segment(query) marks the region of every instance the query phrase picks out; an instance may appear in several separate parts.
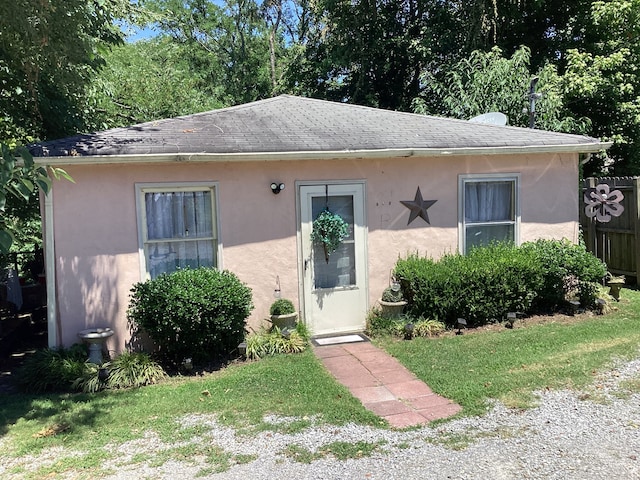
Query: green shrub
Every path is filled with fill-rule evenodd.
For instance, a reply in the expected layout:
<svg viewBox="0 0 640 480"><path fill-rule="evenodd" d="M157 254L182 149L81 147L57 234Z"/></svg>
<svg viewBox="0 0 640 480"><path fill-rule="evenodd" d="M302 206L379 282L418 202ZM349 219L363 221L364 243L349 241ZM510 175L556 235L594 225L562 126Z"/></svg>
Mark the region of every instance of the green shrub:
<svg viewBox="0 0 640 480"><path fill-rule="evenodd" d="M443 322L422 318L414 319L406 315L398 317L390 317L383 315L381 309L373 309L368 313L366 330L367 334L373 337L383 335L390 335L402 338L405 336L405 326L409 324L413 325L413 337L429 337L436 336L442 333L446 330L446 326Z"/></svg>
<svg viewBox="0 0 640 480"><path fill-rule="evenodd" d="M275 300L272 304L270 308L270 315L286 315L296 313L295 308L293 304L290 300L283 298Z"/></svg>
<svg viewBox="0 0 640 480"><path fill-rule="evenodd" d="M450 254L444 256L439 262L413 255L406 259L400 259L396 265L395 274L400 280L409 302L408 313L414 317L434 318L451 326L456 326L457 318L464 318L472 324L481 324L500 319L509 311L528 311L541 281L538 265L532 255L520 252L513 246L506 244L495 244L491 246L473 249L468 255Z"/></svg>
<svg viewBox="0 0 640 480"><path fill-rule="evenodd" d="M574 245L567 241L541 240L518 247L508 244L496 244L473 249L465 256L458 254L444 255L439 261L414 255L398 260L393 274L400 280L408 304L407 312L414 318L422 317L436 319L454 327L458 318L465 318L472 326L503 320L508 312L530 312L536 310L548 310L561 306L573 278L582 305L588 307L594 304L597 291L593 286L594 282L600 281L606 273L606 266L581 245Z"/></svg>
<svg viewBox="0 0 640 480"><path fill-rule="evenodd" d="M446 328L445 323L434 320L425 319L421 319L414 323L413 337L431 337L439 335L445 332Z"/></svg>
<svg viewBox="0 0 640 480"><path fill-rule="evenodd" d="M540 264L539 268L543 273L543 283L537 293L533 307L538 310L546 310L553 309L563 304L566 296L572 288L577 288L581 304L587 307L592 306L595 300L596 290L587 284L601 282L607 271L606 265L596 257L586 250L585 246L581 244L576 245L566 240L561 241L553 240L538 240L534 242L527 242L520 247L522 251L528 252L536 258ZM570 281L575 279L575 285Z"/></svg>
<svg viewBox="0 0 640 480"><path fill-rule="evenodd" d="M268 355L280 354L299 353L303 351L308 347L309 335L306 325L302 322L298 322L294 330L285 329L281 330L274 326L270 331L262 330L247 337L246 342L246 357L252 359L258 359Z"/></svg>
<svg viewBox="0 0 640 480"><path fill-rule="evenodd" d="M36 351L18 370L16 374L16 381L21 390L31 393L56 392L71 391L74 380L84 374L91 365L87 362L88 358L86 346L80 344L76 344L67 349L44 349Z"/></svg>
<svg viewBox="0 0 640 480"><path fill-rule="evenodd" d="M253 307L251 290L232 273L209 268L179 270L133 286L127 317L134 326L145 331L156 344L161 357L177 365L188 357L198 360L210 359L217 356L225 356L235 349L244 337L246 320Z"/></svg>
<svg viewBox="0 0 640 480"><path fill-rule="evenodd" d="M139 387L157 383L168 376L160 365L150 359L149 355L142 353L134 353L124 352L111 361L99 366L93 364L89 364L83 375L77 378L73 383L73 388L79 390L86 392L96 392L103 389L119 389L133 387ZM99 369L104 369L108 374L107 379L100 379L99 374Z"/></svg>

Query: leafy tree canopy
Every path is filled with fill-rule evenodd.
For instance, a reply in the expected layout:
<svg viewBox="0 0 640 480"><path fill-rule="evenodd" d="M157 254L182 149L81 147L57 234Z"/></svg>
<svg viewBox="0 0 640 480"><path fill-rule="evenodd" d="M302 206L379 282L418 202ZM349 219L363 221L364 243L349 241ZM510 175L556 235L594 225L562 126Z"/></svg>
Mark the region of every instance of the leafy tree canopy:
<svg viewBox="0 0 640 480"><path fill-rule="evenodd" d="M424 71L421 76L424 91L414 102L415 112L443 115L455 118L466 119L488 112L501 112L507 115L510 125L525 127L529 126L530 100L529 96L531 81L533 76L530 72L530 50L526 47L521 47L509 58L504 57L500 48L494 47L490 52L476 51L472 52L469 57L461 60L445 70L443 74L438 76L429 71ZM535 121L537 128L574 133L584 133L589 127L588 118L575 119L563 104L561 79L554 66L547 64L535 74L539 79L536 91L542 95L536 102L535 108L536 114Z"/></svg>

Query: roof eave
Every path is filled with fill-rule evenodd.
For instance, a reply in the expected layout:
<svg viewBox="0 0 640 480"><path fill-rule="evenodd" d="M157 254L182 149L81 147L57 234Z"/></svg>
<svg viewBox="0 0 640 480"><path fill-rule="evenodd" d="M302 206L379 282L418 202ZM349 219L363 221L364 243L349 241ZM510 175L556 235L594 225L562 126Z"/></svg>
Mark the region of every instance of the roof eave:
<svg viewBox="0 0 640 480"><path fill-rule="evenodd" d="M307 151L228 153L182 153L109 155L65 156L35 157L36 163L50 166L71 165L104 164L154 163L187 162L236 162L259 161L316 160L378 158L424 157L488 155L527 154L554 153L593 153L605 150L611 146L613 142L595 142L578 144L523 146L446 148L413 148L362 150Z"/></svg>

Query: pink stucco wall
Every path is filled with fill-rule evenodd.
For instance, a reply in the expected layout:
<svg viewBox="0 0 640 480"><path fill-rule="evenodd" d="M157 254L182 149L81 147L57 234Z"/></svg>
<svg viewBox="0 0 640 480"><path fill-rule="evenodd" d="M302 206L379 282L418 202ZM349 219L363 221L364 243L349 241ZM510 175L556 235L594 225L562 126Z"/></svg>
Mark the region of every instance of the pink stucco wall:
<svg viewBox="0 0 640 480"><path fill-rule="evenodd" d="M222 267L231 270L253 289L255 307L249 324L256 327L267 317L278 275L283 295L298 304L298 277L296 199L295 181L365 180L368 246L369 302L372 306L388 282L389 273L398 257L415 251L435 257L458 249L458 175L470 173L520 173L521 241L543 238L567 238L576 242L578 233L578 155L569 154L543 155L374 159L215 163L181 163L114 165L64 166L76 182L56 181L53 190L57 303L58 341L65 346L75 342L78 330L96 326L111 326L116 333L109 343L110 350L121 351L129 339L126 315L130 288L140 278L135 183L216 181L219 187L219 236L222 243ZM407 226L409 211L398 201L413 200L418 185L424 198L438 200L428 211L431 225L419 219ZM278 196L268 188L272 181L284 182L287 186Z"/></svg>

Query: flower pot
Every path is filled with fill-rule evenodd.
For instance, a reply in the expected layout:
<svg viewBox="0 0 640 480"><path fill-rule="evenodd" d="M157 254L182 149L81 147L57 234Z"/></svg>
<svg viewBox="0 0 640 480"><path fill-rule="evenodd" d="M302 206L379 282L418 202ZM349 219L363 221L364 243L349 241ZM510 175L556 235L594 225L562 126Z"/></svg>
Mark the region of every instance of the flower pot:
<svg viewBox="0 0 640 480"><path fill-rule="evenodd" d="M407 301L393 302L387 302L380 299L378 302L380 304L383 316L391 318L396 318L400 316L403 312L404 308L407 304Z"/></svg>
<svg viewBox="0 0 640 480"><path fill-rule="evenodd" d="M295 328L297 323L297 315L298 315L295 311L294 313L282 315L273 315L269 318L271 318L272 325L277 327L281 330L285 328Z"/></svg>

